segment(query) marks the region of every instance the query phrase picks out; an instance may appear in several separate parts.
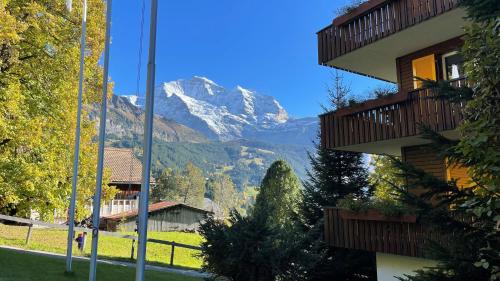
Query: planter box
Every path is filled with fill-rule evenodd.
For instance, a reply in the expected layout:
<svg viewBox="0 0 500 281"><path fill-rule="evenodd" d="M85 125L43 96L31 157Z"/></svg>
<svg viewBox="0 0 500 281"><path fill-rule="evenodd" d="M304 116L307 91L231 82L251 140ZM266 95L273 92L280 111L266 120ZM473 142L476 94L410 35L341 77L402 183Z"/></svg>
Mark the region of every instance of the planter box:
<svg viewBox="0 0 500 281"><path fill-rule="evenodd" d="M377 221L393 222L412 223L416 223L416 216L414 215L389 216L384 215L379 210L370 209L366 211L355 212L347 210L339 210L339 214L341 219L354 220Z"/></svg>
<svg viewBox="0 0 500 281"><path fill-rule="evenodd" d="M333 247L353 249L414 257L425 257L425 253L424 248L428 240L441 241L445 241L441 233L434 231L432 228L417 222L415 215L387 216L378 211L373 209L357 213L348 210L331 207L324 207L325 214L324 239L327 244Z"/></svg>

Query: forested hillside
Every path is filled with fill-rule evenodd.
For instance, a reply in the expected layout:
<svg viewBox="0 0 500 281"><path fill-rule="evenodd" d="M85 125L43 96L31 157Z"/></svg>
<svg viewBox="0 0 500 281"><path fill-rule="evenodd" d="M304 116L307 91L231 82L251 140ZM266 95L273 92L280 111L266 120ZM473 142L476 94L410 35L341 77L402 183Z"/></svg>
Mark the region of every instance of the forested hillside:
<svg viewBox="0 0 500 281"><path fill-rule="evenodd" d="M245 186L258 186L266 170L272 162L278 159L284 159L292 165L299 177L304 177L306 167L309 163L307 156L307 151L312 149L312 145L274 144L263 142L246 140L242 139L223 142L215 140L209 140L201 133L186 126L159 116L155 116L154 124L153 171L153 176L158 177L165 168L179 169L191 162L198 167L207 175L214 173L223 173L229 175L240 190ZM113 96L108 108L107 142L108 146L133 148L139 158L142 152L142 137L144 117L143 109L132 104L127 98L120 96ZM97 115L95 110L90 114L95 120Z"/></svg>
<svg viewBox="0 0 500 281"><path fill-rule="evenodd" d="M307 148L300 146L284 145L280 146L256 142L244 141L194 143L180 142L168 142L155 138L154 143L152 160L154 176L158 176L165 168L181 168L190 162L203 170L206 175L213 173L223 173L229 175L240 190L246 185L258 186L266 170L272 162L278 159L284 159L292 165L297 174L302 178L305 174L306 166L308 165L307 156ZM112 146L123 147L130 147L134 143L136 154L140 155L141 149L137 142L133 142L126 138L112 142Z"/></svg>

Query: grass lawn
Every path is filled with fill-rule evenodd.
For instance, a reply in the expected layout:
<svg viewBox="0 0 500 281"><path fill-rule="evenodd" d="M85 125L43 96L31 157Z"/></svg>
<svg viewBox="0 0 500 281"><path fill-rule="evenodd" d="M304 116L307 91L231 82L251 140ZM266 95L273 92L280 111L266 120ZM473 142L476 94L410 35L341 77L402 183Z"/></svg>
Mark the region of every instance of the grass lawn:
<svg viewBox="0 0 500 281"><path fill-rule="evenodd" d="M29 244L25 246L25 240L28 228L27 226L16 226L0 224L0 245L6 245L21 248L66 254L67 231L54 229L37 228L33 228L31 239ZM99 237L99 258L125 260L130 261L131 247L131 240L127 239L111 237L103 235ZM148 238L160 239L198 246L202 241L201 236L195 233L169 232L148 232ZM192 268L199 269L202 263L201 259L196 256L199 251L175 247L174 265L176 266ZM148 263L162 265L169 265L171 246L152 243L148 243L147 248L147 259ZM91 235L88 235L86 244L83 255L90 256L91 240ZM74 242L74 255L81 255L77 249L76 242Z"/></svg>
<svg viewBox="0 0 500 281"><path fill-rule="evenodd" d="M54 258L0 249L0 265L1 263L0 278L1 281L14 280L18 281L25 280L49 281L62 280L71 280L75 281L82 280L88 280L89 261L81 261L73 260L73 266L74 272L71 274L64 274L65 264L65 260L60 258ZM116 280L123 281L135 279L135 268L105 264L98 264L97 271L97 280L107 280L111 281ZM146 280L193 281L200 281L203 279L185 276L177 274L152 271L146 271Z"/></svg>

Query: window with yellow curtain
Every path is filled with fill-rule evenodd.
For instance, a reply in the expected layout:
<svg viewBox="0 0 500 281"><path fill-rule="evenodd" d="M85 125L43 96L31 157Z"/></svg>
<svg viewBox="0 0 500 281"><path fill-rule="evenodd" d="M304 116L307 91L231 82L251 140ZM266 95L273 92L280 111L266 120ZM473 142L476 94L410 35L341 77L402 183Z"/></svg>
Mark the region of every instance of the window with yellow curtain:
<svg viewBox="0 0 500 281"><path fill-rule="evenodd" d="M457 164L452 164L446 159L446 177L448 181L452 180L456 180L457 182L457 186L460 188L464 188L473 186L474 184L469 176L467 167Z"/></svg>
<svg viewBox="0 0 500 281"><path fill-rule="evenodd" d="M422 79L437 80L436 73L435 58L434 54L433 54L415 59L412 62L413 76ZM422 81L415 79L414 82L414 89L422 88Z"/></svg>

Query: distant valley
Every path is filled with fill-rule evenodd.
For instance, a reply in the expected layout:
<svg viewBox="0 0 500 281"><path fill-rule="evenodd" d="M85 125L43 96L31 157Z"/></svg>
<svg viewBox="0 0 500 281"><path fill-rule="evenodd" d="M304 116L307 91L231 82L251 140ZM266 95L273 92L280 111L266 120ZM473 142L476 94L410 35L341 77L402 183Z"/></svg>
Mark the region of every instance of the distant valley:
<svg viewBox="0 0 500 281"><path fill-rule="evenodd" d="M306 152L314 150L313 144L318 130L318 121L316 117L295 119L289 117L285 109L272 97L262 95L238 86L231 90L227 90L207 78L195 77L189 80L180 80L164 83L157 87L155 94L155 105L153 161L154 174L158 174L166 167L181 167L190 162L203 169L208 174L217 172L229 174L240 189L246 185L258 185L269 165L276 159L285 159L292 165L299 177L304 178L310 163ZM112 98L108 108L107 135L108 146L133 147L140 156L144 117L141 98L134 96L116 96ZM97 109L90 114L97 120Z"/></svg>

